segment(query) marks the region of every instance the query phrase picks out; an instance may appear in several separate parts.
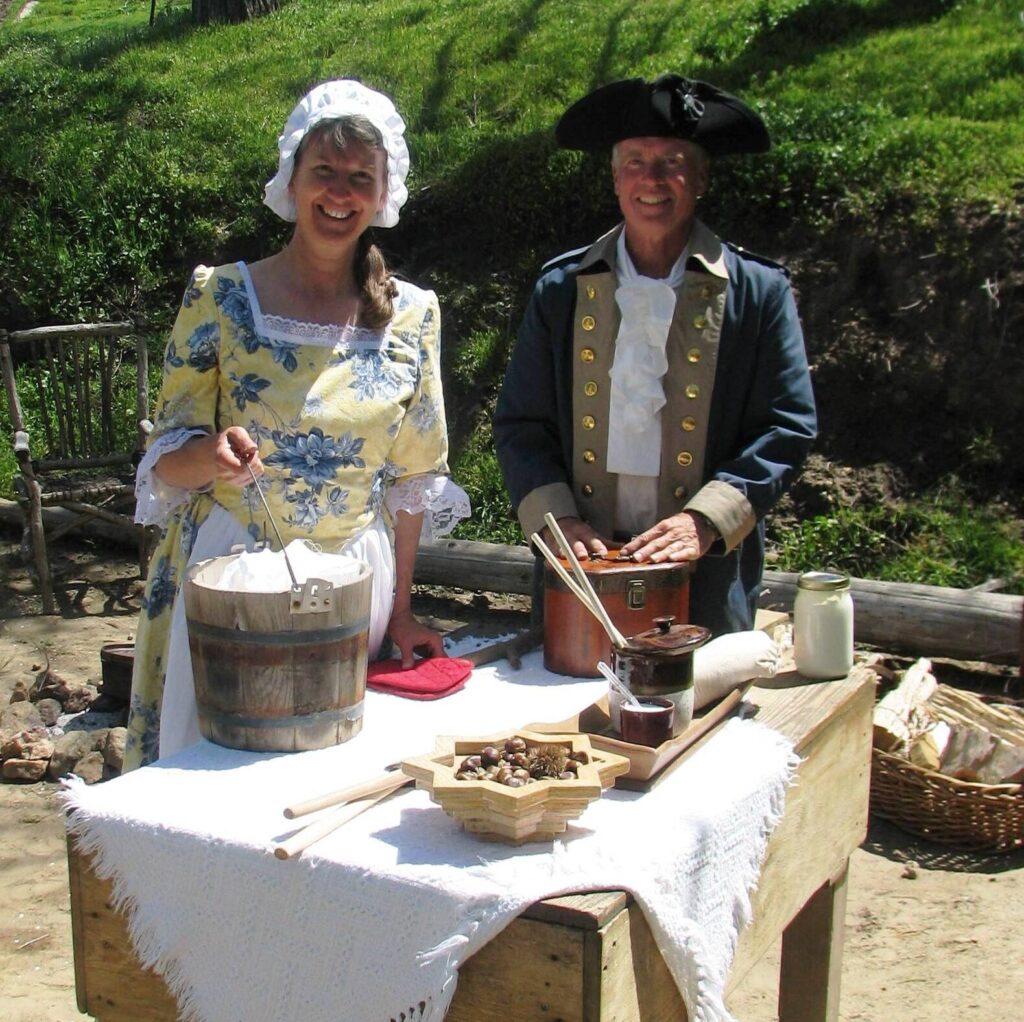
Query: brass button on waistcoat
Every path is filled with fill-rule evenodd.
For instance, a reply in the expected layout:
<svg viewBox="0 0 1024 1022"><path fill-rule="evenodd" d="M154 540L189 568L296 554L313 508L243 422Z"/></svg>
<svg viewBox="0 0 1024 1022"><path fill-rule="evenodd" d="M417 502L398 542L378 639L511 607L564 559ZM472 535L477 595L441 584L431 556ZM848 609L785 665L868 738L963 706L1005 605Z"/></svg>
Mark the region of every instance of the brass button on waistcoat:
<svg viewBox="0 0 1024 1022"><path fill-rule="evenodd" d="M591 464L596 461L596 455L594 451L589 449L584 451L582 456L585 463Z"/></svg>
<svg viewBox="0 0 1024 1022"><path fill-rule="evenodd" d="M687 417L683 418L680 424L682 429L685 431L692 431L696 429L697 425L696 419L688 415Z"/></svg>
<svg viewBox="0 0 1024 1022"><path fill-rule="evenodd" d="M593 317L588 315L583 317L581 321L581 326L584 331L592 331L596 325L596 321Z"/></svg>
<svg viewBox="0 0 1024 1022"><path fill-rule="evenodd" d="M702 313L693 319L693 326L699 330L703 330L707 325L707 319Z"/></svg>
<svg viewBox="0 0 1024 1022"><path fill-rule="evenodd" d="M583 390L585 395L589 397L595 396L599 391L598 384L594 381L587 381L584 385Z"/></svg>
<svg viewBox="0 0 1024 1022"><path fill-rule="evenodd" d="M682 451L677 456L677 463L681 466L689 466L693 460L693 454L687 451Z"/></svg>
<svg viewBox="0 0 1024 1022"><path fill-rule="evenodd" d="M686 355L688 362L695 364L699 362L701 358L701 353L699 348L692 348L688 350Z"/></svg>
<svg viewBox="0 0 1024 1022"><path fill-rule="evenodd" d="M678 486L673 490L673 495L677 500L682 500L686 497L687 493L686 488L682 486Z"/></svg>
<svg viewBox="0 0 1024 1022"><path fill-rule="evenodd" d="M596 297L597 293L596 288L589 284L586 288L586 294L587 298L592 300Z"/></svg>
<svg viewBox="0 0 1024 1022"><path fill-rule="evenodd" d="M585 484L581 489L583 496L588 497L593 496L593 487L589 484Z"/></svg>
<svg viewBox="0 0 1024 1022"><path fill-rule="evenodd" d="M596 421L594 417L589 415L584 415L581 420L581 425L586 430L593 430L596 426Z"/></svg>
<svg viewBox="0 0 1024 1022"><path fill-rule="evenodd" d="M688 399L693 400L698 398L700 393L700 389L698 385L694 384L689 384L685 389L685 395Z"/></svg>
<svg viewBox="0 0 1024 1022"><path fill-rule="evenodd" d="M595 359L595 354L592 348L583 348L580 353L581 361L585 363L592 363Z"/></svg>
<svg viewBox="0 0 1024 1022"><path fill-rule="evenodd" d="M706 285L702 287L700 294L702 298L706 300L711 298L714 294L714 290L710 285Z"/></svg>

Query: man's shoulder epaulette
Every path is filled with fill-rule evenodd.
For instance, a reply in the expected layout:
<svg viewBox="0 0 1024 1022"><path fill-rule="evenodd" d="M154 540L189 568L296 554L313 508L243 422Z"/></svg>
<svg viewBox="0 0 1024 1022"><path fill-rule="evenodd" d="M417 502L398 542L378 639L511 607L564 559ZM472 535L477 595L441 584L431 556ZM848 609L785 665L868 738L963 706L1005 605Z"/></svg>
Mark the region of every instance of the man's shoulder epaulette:
<svg viewBox="0 0 1024 1022"><path fill-rule="evenodd" d="M542 273L546 273L554 269L564 267L579 262L588 250L590 246L588 245L560 254L542 265Z"/></svg>
<svg viewBox="0 0 1024 1022"><path fill-rule="evenodd" d="M725 246L741 258L755 262L780 271L788 278L790 277L790 270L783 264L764 256L748 251L741 246L729 241L722 241Z"/></svg>

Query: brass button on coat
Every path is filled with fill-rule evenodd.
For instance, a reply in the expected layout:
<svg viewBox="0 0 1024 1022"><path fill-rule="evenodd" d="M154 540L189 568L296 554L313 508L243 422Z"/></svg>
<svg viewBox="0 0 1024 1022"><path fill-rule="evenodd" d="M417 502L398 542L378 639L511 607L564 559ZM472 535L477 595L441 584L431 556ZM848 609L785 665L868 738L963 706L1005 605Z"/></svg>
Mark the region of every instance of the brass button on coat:
<svg viewBox="0 0 1024 1022"><path fill-rule="evenodd" d="M693 400L698 398L700 394L700 389L698 385L694 384L690 384L685 389L685 395L688 399Z"/></svg>
<svg viewBox="0 0 1024 1022"><path fill-rule="evenodd" d="M673 495L677 500L682 500L686 497L687 493L686 488L682 486L678 486L673 490Z"/></svg>
<svg viewBox="0 0 1024 1022"><path fill-rule="evenodd" d="M589 415L582 416L581 423L582 427L587 430L593 430L596 426L596 421L594 417Z"/></svg>
<svg viewBox="0 0 1024 1022"><path fill-rule="evenodd" d="M593 487L589 484L585 484L581 490L583 496L589 497L593 495Z"/></svg>
<svg viewBox="0 0 1024 1022"><path fill-rule="evenodd" d="M591 464L596 461L596 455L594 451L588 449L583 452L582 456L585 463Z"/></svg>
<svg viewBox="0 0 1024 1022"><path fill-rule="evenodd" d="M693 460L693 454L687 451L682 451L677 456L677 463L681 466L689 466Z"/></svg>
<svg viewBox="0 0 1024 1022"><path fill-rule="evenodd" d="M688 362L695 364L699 362L701 358L701 351L697 348L692 348L688 350L686 355Z"/></svg>
<svg viewBox="0 0 1024 1022"><path fill-rule="evenodd" d="M593 285L588 285L586 289L586 294L587 298L592 300L596 297L597 293L596 289Z"/></svg>
<svg viewBox="0 0 1024 1022"><path fill-rule="evenodd" d="M688 415L687 417L683 418L680 424L682 429L685 431L692 431L696 429L697 424L696 419Z"/></svg>
<svg viewBox="0 0 1024 1022"><path fill-rule="evenodd" d="M585 363L592 363L595 359L595 354L592 348L583 348L580 353L581 361Z"/></svg>
<svg viewBox="0 0 1024 1022"><path fill-rule="evenodd" d="M705 316L701 314L696 317L693 322L694 327L699 330L703 330L707 325L707 320Z"/></svg>
<svg viewBox="0 0 1024 1022"><path fill-rule="evenodd" d="M710 285L706 285L702 288L700 293L702 298L706 300L711 298L714 294L714 290Z"/></svg>
<svg viewBox="0 0 1024 1022"><path fill-rule="evenodd" d="M596 321L593 317L588 315L583 317L581 321L581 326L584 331L592 331L596 325Z"/></svg>
<svg viewBox="0 0 1024 1022"><path fill-rule="evenodd" d="M586 396L591 397L595 396L598 392L598 384L594 381L587 381L584 385L583 389Z"/></svg>

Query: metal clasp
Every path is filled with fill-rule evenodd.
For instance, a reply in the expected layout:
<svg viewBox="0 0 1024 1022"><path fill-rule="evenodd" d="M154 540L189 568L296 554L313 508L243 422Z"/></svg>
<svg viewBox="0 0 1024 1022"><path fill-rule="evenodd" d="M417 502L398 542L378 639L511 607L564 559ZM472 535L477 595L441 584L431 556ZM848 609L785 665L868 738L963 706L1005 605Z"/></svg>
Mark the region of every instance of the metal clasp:
<svg viewBox="0 0 1024 1022"><path fill-rule="evenodd" d="M646 605L646 589L645 582L640 579L634 579L627 582L626 599L627 608L632 610L641 609Z"/></svg>

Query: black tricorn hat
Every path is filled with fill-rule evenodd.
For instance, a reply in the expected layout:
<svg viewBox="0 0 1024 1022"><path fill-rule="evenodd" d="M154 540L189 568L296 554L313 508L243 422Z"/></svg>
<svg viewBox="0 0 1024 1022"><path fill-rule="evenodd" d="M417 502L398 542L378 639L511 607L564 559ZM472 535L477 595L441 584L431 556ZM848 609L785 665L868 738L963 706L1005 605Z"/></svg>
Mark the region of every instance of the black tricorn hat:
<svg viewBox="0 0 1024 1022"><path fill-rule="evenodd" d="M765 152L770 148L770 138L762 119L743 101L707 83L673 74L665 74L651 82L638 78L615 82L598 88L569 107L556 126L556 139L561 148L594 151L607 150L623 139L637 137L678 137L698 144L712 155Z"/></svg>

